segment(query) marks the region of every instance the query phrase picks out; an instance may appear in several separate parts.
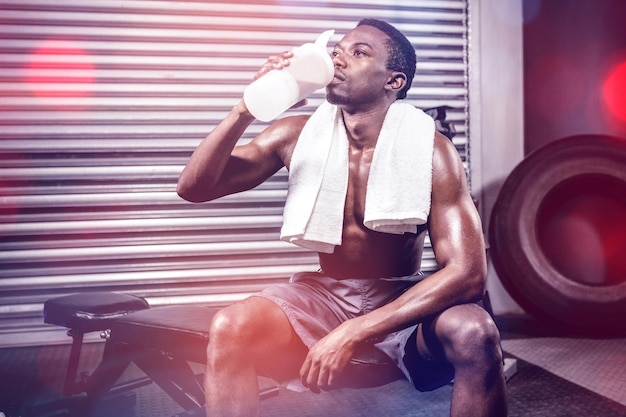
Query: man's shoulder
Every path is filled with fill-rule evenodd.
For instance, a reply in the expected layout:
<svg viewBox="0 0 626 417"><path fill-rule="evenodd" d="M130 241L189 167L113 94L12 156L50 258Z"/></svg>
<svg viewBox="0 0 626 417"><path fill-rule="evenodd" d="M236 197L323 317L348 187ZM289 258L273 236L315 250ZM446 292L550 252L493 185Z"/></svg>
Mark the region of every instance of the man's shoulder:
<svg viewBox="0 0 626 417"><path fill-rule="evenodd" d="M435 136L433 156L433 191L436 185L448 184L452 186L463 180L465 174L463 164L459 154L453 142L440 132L436 132Z"/></svg>
<svg viewBox="0 0 626 417"><path fill-rule="evenodd" d="M282 119L281 120L295 128L301 130L309 119L310 119L311 115L309 114L302 114L298 115L288 116Z"/></svg>
<svg viewBox="0 0 626 417"><path fill-rule="evenodd" d="M271 125L269 137L271 137L277 151L285 166L289 167L292 154L301 132L311 115L294 115L285 117L276 121Z"/></svg>
<svg viewBox="0 0 626 417"><path fill-rule="evenodd" d="M295 142L299 136L306 123L310 117L310 115L294 115L292 116L288 116L277 120L271 125L271 129L279 134L282 138L286 140Z"/></svg>
<svg viewBox="0 0 626 417"><path fill-rule="evenodd" d="M436 130L434 136L434 156L437 157L437 156L441 157L446 156L453 157L457 157L459 156L456 148L453 143L450 139L440 132Z"/></svg>

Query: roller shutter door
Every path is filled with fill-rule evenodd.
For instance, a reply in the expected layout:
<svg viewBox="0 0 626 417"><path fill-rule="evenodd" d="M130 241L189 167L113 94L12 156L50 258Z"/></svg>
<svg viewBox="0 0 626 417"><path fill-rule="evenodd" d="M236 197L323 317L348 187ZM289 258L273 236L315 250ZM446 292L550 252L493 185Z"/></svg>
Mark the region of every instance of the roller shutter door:
<svg viewBox="0 0 626 417"><path fill-rule="evenodd" d="M258 1L29 0L0 0L0 339L0 347L65 342L64 330L42 324L42 302L54 296L98 290L114 290L146 297L151 304L192 303L228 304L275 282L285 281L294 271L318 269L316 256L278 240L287 175L284 170L256 189L205 204L190 204L175 194L176 179L192 150L237 101L254 73L270 54L314 40L318 34L330 28L338 31L331 44L365 16L387 20L408 35L418 51L418 71L408 101L421 108L445 105L453 107L447 114L457 132L454 142L469 170L467 130L467 6L465 1L406 0L402 1ZM256 122L241 140L248 141L266 126ZM317 93L301 112L311 112L324 97ZM425 256L424 270L437 268L430 250Z"/></svg>

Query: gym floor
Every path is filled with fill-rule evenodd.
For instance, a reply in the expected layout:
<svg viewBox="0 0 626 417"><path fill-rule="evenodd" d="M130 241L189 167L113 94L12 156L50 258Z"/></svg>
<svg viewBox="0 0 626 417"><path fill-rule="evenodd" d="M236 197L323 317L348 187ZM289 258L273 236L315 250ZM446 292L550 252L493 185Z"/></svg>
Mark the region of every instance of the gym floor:
<svg viewBox="0 0 626 417"><path fill-rule="evenodd" d="M503 339L503 346L507 357L515 359L516 371L508 382L510 417L626 417L626 339L592 339L566 334L544 327L529 317L497 318ZM354 390L340 390L319 394L291 392L281 389L279 395L262 401L263 415L268 417L289 416L359 417L364 416L422 416L435 417L448 415L451 389L450 384L432 392L422 393L414 391L407 381L397 381L382 387ZM48 403L63 398L61 393L70 345L0 349L0 410L8 417L26 416L30 407ZM96 413L97 417L169 417L182 412L182 408L175 403L155 384L149 384L112 399ZM87 372L99 362L103 344L91 343L84 346L80 368ZM61 416L58 406L48 410L39 407L37 416ZM143 376L132 364L124 374L123 379L131 379ZM263 384L272 384L264 379Z"/></svg>

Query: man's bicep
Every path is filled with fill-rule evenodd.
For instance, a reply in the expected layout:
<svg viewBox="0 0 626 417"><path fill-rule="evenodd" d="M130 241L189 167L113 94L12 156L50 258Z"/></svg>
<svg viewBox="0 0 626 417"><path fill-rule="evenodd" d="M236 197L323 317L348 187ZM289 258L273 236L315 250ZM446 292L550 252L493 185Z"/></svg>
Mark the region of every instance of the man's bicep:
<svg viewBox="0 0 626 417"><path fill-rule="evenodd" d="M433 207L430 218L429 231L430 239L439 265L443 266L451 262L467 265L475 259L480 259L484 254L484 240L480 220L473 204L469 196L463 198L456 203L437 208Z"/></svg>
<svg viewBox="0 0 626 417"><path fill-rule="evenodd" d="M282 162L273 149L269 148L264 148L258 144L251 142L247 144L235 147L226 165L221 179L214 191L216 197L231 194L251 189L257 186L269 178L283 166Z"/></svg>
<svg viewBox="0 0 626 417"><path fill-rule="evenodd" d="M290 116L275 122L248 143L236 146L232 151L219 184L214 190L215 198L225 195L239 192L251 189L259 185L285 166L288 162L300 132L308 117L300 116Z"/></svg>
<svg viewBox="0 0 626 417"><path fill-rule="evenodd" d="M431 204L431 212L429 220L429 233L438 262L441 266L454 260L463 264L469 261L478 254L484 256L479 252L484 250L484 246L481 223L477 212L468 189L464 168L456 150L446 137L438 137L435 143L435 151L433 161L433 184Z"/></svg>

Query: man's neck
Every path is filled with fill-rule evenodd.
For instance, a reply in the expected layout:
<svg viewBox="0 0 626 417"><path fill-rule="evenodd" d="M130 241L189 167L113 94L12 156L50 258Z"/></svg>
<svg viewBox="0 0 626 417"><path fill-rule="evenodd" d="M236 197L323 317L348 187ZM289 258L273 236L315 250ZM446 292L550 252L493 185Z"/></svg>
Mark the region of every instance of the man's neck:
<svg viewBox="0 0 626 417"><path fill-rule="evenodd" d="M351 146L360 149L374 148L377 142L387 110L387 108L379 108L381 107L367 111L351 113L343 108L342 113L348 139Z"/></svg>

